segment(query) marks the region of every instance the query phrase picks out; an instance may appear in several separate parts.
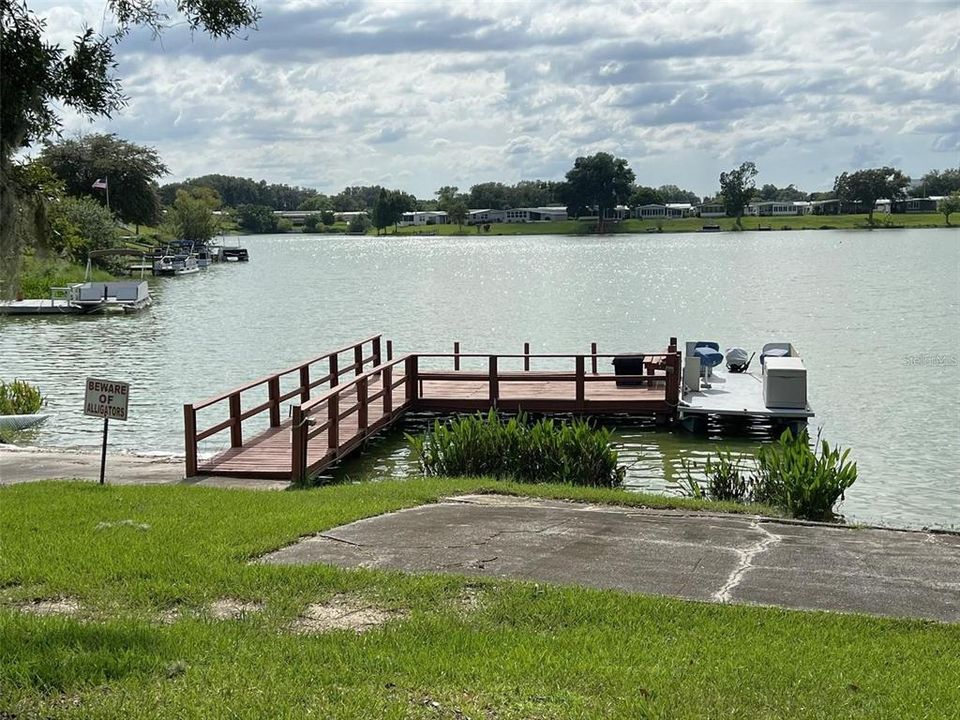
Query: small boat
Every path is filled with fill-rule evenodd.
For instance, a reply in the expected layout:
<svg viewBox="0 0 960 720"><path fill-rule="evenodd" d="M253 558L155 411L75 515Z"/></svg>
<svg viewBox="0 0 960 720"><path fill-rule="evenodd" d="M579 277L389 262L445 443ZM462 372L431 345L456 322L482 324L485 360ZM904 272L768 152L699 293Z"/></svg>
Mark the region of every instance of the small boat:
<svg viewBox="0 0 960 720"><path fill-rule="evenodd" d="M806 368L795 347L790 342L773 342L765 344L760 351L760 370L755 374L749 371L755 354L739 347L731 347L722 352L717 342L700 341L687 343L682 376L682 391L679 407L680 422L685 429L696 431L705 429L709 418L719 421L742 421L767 423L776 431L786 426L796 431L805 426L814 413L808 401Z"/></svg>
<svg viewBox="0 0 960 720"><path fill-rule="evenodd" d="M154 265L154 270L155 274L163 276L177 276L191 274L199 272L200 268L196 258L189 254L180 254L176 255L163 255Z"/></svg>
<svg viewBox="0 0 960 720"><path fill-rule="evenodd" d="M40 299L22 299L10 301L0 301L0 314L13 315L90 314L113 310L120 310L126 312L138 311L150 305L152 301L147 281L113 281L76 283L62 287L50 287L50 298Z"/></svg>

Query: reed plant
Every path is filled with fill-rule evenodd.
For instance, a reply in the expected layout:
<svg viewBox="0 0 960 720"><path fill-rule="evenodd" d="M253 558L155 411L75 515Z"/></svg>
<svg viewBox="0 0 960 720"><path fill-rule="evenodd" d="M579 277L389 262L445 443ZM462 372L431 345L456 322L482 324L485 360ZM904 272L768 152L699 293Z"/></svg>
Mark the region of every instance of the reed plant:
<svg viewBox="0 0 960 720"><path fill-rule="evenodd" d="M21 380L16 379L8 383L0 380L0 415L23 415L36 413L41 409L45 401L38 387Z"/></svg>
<svg viewBox="0 0 960 720"><path fill-rule="evenodd" d="M813 444L806 429L795 435L787 428L775 443L762 446L754 457L722 450L709 457L700 471L695 465L683 462L684 473L678 484L681 493L695 498L768 504L778 508L791 517L810 520L832 520L836 518L834 508L857 479L857 464L849 459L850 451L831 446L819 436ZM702 481L694 474L702 474Z"/></svg>
<svg viewBox="0 0 960 720"><path fill-rule="evenodd" d="M486 415L479 413L442 422L436 419L432 430L418 436L406 435L414 458L425 476L489 476L525 482L551 482L599 487L619 487L622 483L627 469L619 464L617 451L611 446L612 432L606 428L593 426L587 421L579 420L563 423L544 418L533 423L525 413L509 418L502 418L492 410Z"/></svg>

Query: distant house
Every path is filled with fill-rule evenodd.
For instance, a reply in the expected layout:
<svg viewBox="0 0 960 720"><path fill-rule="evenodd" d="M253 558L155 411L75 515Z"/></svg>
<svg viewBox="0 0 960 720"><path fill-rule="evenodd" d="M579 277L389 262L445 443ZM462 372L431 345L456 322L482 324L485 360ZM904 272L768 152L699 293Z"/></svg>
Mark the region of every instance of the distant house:
<svg viewBox="0 0 960 720"><path fill-rule="evenodd" d="M813 201L810 204L812 208L812 214L820 215L858 214L862 212L860 201L856 201L833 199Z"/></svg>
<svg viewBox="0 0 960 720"><path fill-rule="evenodd" d="M502 210L486 209L469 210L469 224L474 224L501 223L505 221L505 217L506 211Z"/></svg>
<svg viewBox="0 0 960 720"><path fill-rule="evenodd" d="M307 216L312 215L319 215L319 211L313 211L295 210L293 211L272 211L275 216L289 220L293 224L303 224Z"/></svg>
<svg viewBox="0 0 960 720"><path fill-rule="evenodd" d="M801 214L801 209L794 201L761 201L752 203L749 205L749 214L763 217L770 216L795 216Z"/></svg>
<svg viewBox="0 0 960 720"><path fill-rule="evenodd" d="M565 207L536 207L534 208L519 208L503 211L505 214L504 222L513 223L542 222L547 221L568 220L568 215Z"/></svg>
<svg viewBox="0 0 960 720"><path fill-rule="evenodd" d="M641 220L648 219L654 220L659 219L664 219L668 218L667 205L652 203L633 207L633 217Z"/></svg>
<svg viewBox="0 0 960 720"><path fill-rule="evenodd" d="M910 198L894 201L891 208L893 213L934 213L938 211L938 204L936 198Z"/></svg>
<svg viewBox="0 0 960 720"><path fill-rule="evenodd" d="M360 216L367 216L367 211L345 211L343 212L335 212L334 215L335 221L346 222L350 222L354 218Z"/></svg>
<svg viewBox="0 0 960 720"><path fill-rule="evenodd" d="M667 216L672 219L690 217L695 214L695 209L693 205L689 203L666 203Z"/></svg>
<svg viewBox="0 0 960 720"><path fill-rule="evenodd" d="M449 224L449 217L447 213L443 211L414 211L412 212L403 212L399 226L418 226L442 224Z"/></svg>
<svg viewBox="0 0 960 720"><path fill-rule="evenodd" d="M721 203L704 203L697 206L697 216L704 218L725 217L726 213L725 206Z"/></svg>

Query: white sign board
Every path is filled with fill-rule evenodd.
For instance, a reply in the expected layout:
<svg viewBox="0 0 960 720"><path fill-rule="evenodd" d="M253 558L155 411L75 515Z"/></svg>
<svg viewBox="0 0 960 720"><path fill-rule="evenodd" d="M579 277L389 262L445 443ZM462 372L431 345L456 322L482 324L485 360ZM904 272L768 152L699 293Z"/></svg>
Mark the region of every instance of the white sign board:
<svg viewBox="0 0 960 720"><path fill-rule="evenodd" d="M118 420L127 420L127 414L129 394L129 383L87 378L86 383L84 414L87 415Z"/></svg>

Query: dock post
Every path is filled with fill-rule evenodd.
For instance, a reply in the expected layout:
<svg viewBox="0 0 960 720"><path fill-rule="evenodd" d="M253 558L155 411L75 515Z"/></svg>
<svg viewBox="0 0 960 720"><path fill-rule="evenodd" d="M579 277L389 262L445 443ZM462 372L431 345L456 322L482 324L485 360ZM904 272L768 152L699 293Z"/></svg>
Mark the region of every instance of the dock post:
<svg viewBox="0 0 960 720"><path fill-rule="evenodd" d="M308 364L301 366L299 369L300 383L300 397L302 404L310 400L310 368Z"/></svg>
<svg viewBox="0 0 960 720"><path fill-rule="evenodd" d="M393 360L393 340L387 340L386 345L386 354L388 362Z"/></svg>
<svg viewBox="0 0 960 720"><path fill-rule="evenodd" d="M591 342L591 368L592 374L596 375L598 367L598 359L597 357L598 347L596 342Z"/></svg>
<svg viewBox="0 0 960 720"><path fill-rule="evenodd" d="M381 336L374 337L372 341L373 368L379 367L382 361L382 356L381 352L382 348L381 340ZM374 379L378 379L380 375L378 372L374 377Z"/></svg>
<svg viewBox="0 0 960 720"><path fill-rule="evenodd" d="M279 401L280 391L280 381L278 376L273 376L268 381L269 418L271 428L280 426L280 405Z"/></svg>
<svg viewBox="0 0 960 720"><path fill-rule="evenodd" d="M665 366L666 377L665 384L665 400L671 420L675 420L679 413L680 385L681 381L681 355L677 348L677 338L671 336Z"/></svg>
<svg viewBox="0 0 960 720"><path fill-rule="evenodd" d="M575 399L577 412L583 412L585 405L585 358L581 355L577 355L575 361L575 384L576 390Z"/></svg>
<svg viewBox="0 0 960 720"><path fill-rule="evenodd" d="M338 455L339 439L339 395L334 394L328 400L328 451L333 453L334 457Z"/></svg>
<svg viewBox="0 0 960 720"><path fill-rule="evenodd" d="M454 371L460 371L460 341L455 341L453 345L453 350L454 356L453 360L454 366Z"/></svg>
<svg viewBox="0 0 960 720"><path fill-rule="evenodd" d="M184 414L185 459L185 476L189 478L197 475L198 469L196 430L196 412L192 404L184 404L183 408Z"/></svg>
<svg viewBox="0 0 960 720"><path fill-rule="evenodd" d="M357 394L358 408L357 412L358 422L358 434L361 436L365 435L369 425L368 404L368 379L365 375L357 381Z"/></svg>
<svg viewBox="0 0 960 720"><path fill-rule="evenodd" d="M231 423L230 429L231 441L231 447L242 447L241 403L239 393L235 393L229 396L229 411Z"/></svg>
<svg viewBox="0 0 960 720"><path fill-rule="evenodd" d="M418 355L409 355L405 361L405 393L407 402L415 402L418 398Z"/></svg>
<svg viewBox="0 0 960 720"><path fill-rule="evenodd" d="M329 356L329 375L330 379L329 382L330 388L337 386L339 382L338 354L335 353Z"/></svg>
<svg viewBox="0 0 960 720"><path fill-rule="evenodd" d="M383 403L383 416L387 418L392 414L393 408L393 400L392 396L393 390L392 386L393 382L392 375L393 366L388 366L384 368L382 375Z"/></svg>
<svg viewBox="0 0 960 720"><path fill-rule="evenodd" d="M498 367L498 357L492 354L489 358L489 399L491 406L495 408L498 404L499 396Z"/></svg>
<svg viewBox="0 0 960 720"><path fill-rule="evenodd" d="M363 344L354 345L354 355L355 375L358 376L363 372Z"/></svg>
<svg viewBox="0 0 960 720"><path fill-rule="evenodd" d="M296 482L302 481L305 477L307 462L307 439L308 427L305 416L299 404L292 407L291 438L292 453L291 458L291 481Z"/></svg>
<svg viewBox="0 0 960 720"><path fill-rule="evenodd" d="M524 358L524 371L529 373L530 369L530 343L525 341L523 350Z"/></svg>

